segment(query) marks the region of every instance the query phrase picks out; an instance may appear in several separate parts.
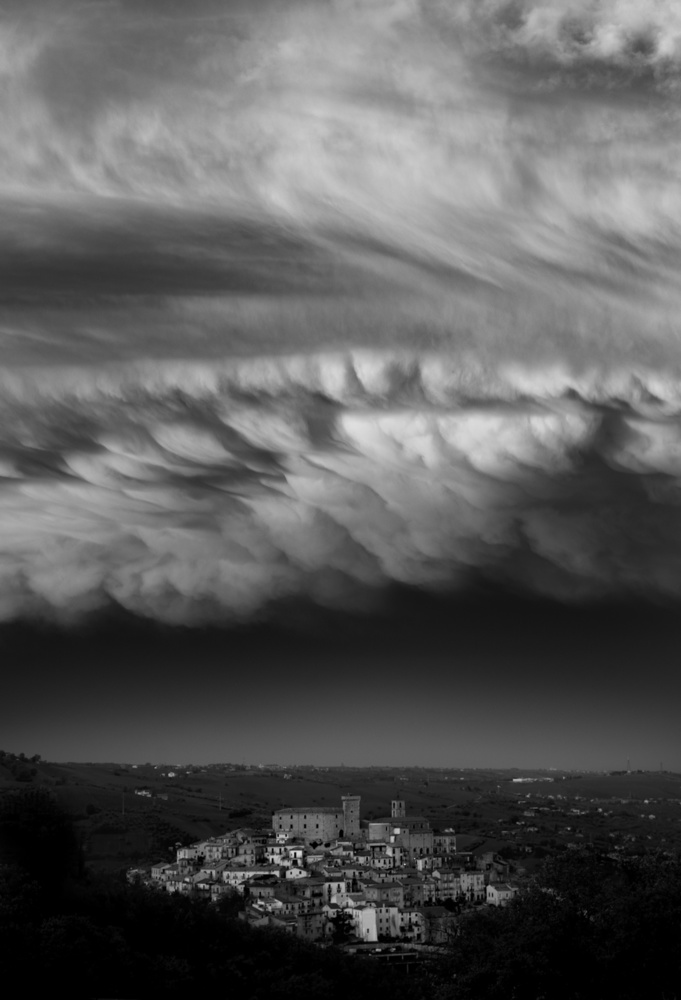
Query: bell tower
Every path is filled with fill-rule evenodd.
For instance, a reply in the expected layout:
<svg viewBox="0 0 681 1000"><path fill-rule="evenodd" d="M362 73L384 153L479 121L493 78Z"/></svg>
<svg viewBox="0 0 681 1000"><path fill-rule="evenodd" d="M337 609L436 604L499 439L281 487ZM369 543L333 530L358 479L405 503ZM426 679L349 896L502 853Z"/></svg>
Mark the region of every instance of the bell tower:
<svg viewBox="0 0 681 1000"><path fill-rule="evenodd" d="M406 817L406 806L404 801L399 794L391 801L391 818L396 819L401 819Z"/></svg>

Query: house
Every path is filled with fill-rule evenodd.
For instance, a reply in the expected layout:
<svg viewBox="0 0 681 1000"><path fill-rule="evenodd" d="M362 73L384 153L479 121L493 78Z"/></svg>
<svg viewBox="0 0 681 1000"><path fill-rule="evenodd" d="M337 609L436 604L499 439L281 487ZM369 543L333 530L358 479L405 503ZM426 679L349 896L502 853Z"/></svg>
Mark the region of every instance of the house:
<svg viewBox="0 0 681 1000"><path fill-rule="evenodd" d="M332 896L339 894L346 894L350 888L346 879L343 877L332 876L327 874L321 880L323 895L325 899L331 899Z"/></svg>
<svg viewBox="0 0 681 1000"><path fill-rule="evenodd" d="M358 902L345 908L352 922L353 931L358 940L366 942L378 942L378 935L377 912L376 907L364 902Z"/></svg>
<svg viewBox="0 0 681 1000"><path fill-rule="evenodd" d="M460 875L461 883L461 891L463 895L468 901L475 902L484 902L486 898L486 891L485 886L484 873L478 872L463 871Z"/></svg>
<svg viewBox="0 0 681 1000"><path fill-rule="evenodd" d="M476 857L476 868L486 874L486 881L490 882L505 881L508 877L511 870L510 864L494 852L487 851Z"/></svg>
<svg viewBox="0 0 681 1000"><path fill-rule="evenodd" d="M417 908L406 908L399 911L399 935L402 939L419 943L423 943L425 939L425 922L423 911Z"/></svg>
<svg viewBox="0 0 681 1000"><path fill-rule="evenodd" d="M424 902L424 880L414 875L408 875L404 877L399 876L399 881L403 888L403 893L404 905L411 906L422 906ZM434 886L433 879L430 883Z"/></svg>
<svg viewBox="0 0 681 1000"><path fill-rule="evenodd" d="M228 868L228 863L225 861L215 861L211 862L206 862L200 865L199 869L199 873L212 882L218 881L222 881L224 871Z"/></svg>
<svg viewBox="0 0 681 1000"><path fill-rule="evenodd" d="M195 844L178 848L176 855L177 860L179 861L183 859L193 861L204 857L202 847L204 846L200 844Z"/></svg>
<svg viewBox="0 0 681 1000"><path fill-rule="evenodd" d="M439 899L440 899L441 887L440 881L431 876L422 878L422 900L423 904L434 903Z"/></svg>
<svg viewBox="0 0 681 1000"><path fill-rule="evenodd" d="M300 867L297 865L292 865L286 868L285 876L287 880L292 880L308 878L310 873L304 868Z"/></svg>
<svg viewBox="0 0 681 1000"><path fill-rule="evenodd" d="M490 883L486 889L486 902L491 905L498 906L504 906L508 904L518 891L517 887L512 886L507 883Z"/></svg>
<svg viewBox="0 0 681 1000"><path fill-rule="evenodd" d="M280 879L267 876L259 876L250 880L246 884L248 897L252 900L263 898L272 898L280 885Z"/></svg>
<svg viewBox="0 0 681 1000"><path fill-rule="evenodd" d="M320 883L315 884L312 879L303 879L287 882L285 890L290 897L301 900L303 905L301 912L321 911L323 904L328 901L323 892L323 887Z"/></svg>
<svg viewBox="0 0 681 1000"><path fill-rule="evenodd" d="M433 879L437 887L437 898L444 900L447 899L456 900L463 894L462 881L462 873L460 869L438 868L433 871Z"/></svg>
<svg viewBox="0 0 681 1000"><path fill-rule="evenodd" d="M296 915L296 932L297 936L310 941L318 941L324 937L326 920L325 915L319 910L309 910Z"/></svg>
<svg viewBox="0 0 681 1000"><path fill-rule="evenodd" d="M236 888L243 893L245 884L254 878L266 875L275 875L281 878L282 869L275 866L262 866L260 867L238 868L226 868L223 872L223 879L226 884Z"/></svg>
<svg viewBox="0 0 681 1000"><path fill-rule="evenodd" d="M445 854L456 853L456 835L453 830L447 830L443 831L435 831L433 835L433 848L436 853L441 854Z"/></svg>
<svg viewBox="0 0 681 1000"><path fill-rule="evenodd" d="M361 884L366 901L374 901L377 905L390 904L397 906L404 906L404 887L398 882L388 881L380 882L368 881Z"/></svg>
<svg viewBox="0 0 681 1000"><path fill-rule="evenodd" d="M421 872L443 867L443 857L436 855L431 855L427 856L420 856L414 859L417 871Z"/></svg>
<svg viewBox="0 0 681 1000"><path fill-rule="evenodd" d="M394 904L384 903L376 904L376 923L378 936L379 940L387 938L394 939L401 936L402 928L402 918L400 908Z"/></svg>

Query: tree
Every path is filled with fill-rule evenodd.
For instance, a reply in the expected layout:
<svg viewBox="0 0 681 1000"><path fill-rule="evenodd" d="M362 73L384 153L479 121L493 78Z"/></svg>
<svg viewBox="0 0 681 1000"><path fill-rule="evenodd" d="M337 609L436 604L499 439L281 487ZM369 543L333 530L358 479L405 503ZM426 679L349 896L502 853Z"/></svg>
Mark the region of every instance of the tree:
<svg viewBox="0 0 681 1000"><path fill-rule="evenodd" d="M118 995L130 995L129 991L135 989L136 967L131 948L125 941L119 928L98 926L87 917L77 914L62 914L47 918L40 927L39 942L41 971L45 987L50 985L58 990L60 986L75 995L110 995L112 990Z"/></svg>
<svg viewBox="0 0 681 1000"><path fill-rule="evenodd" d="M618 1000L659 1000L681 996L681 861L657 858L634 859L625 864L585 851L569 853L547 861L534 884L524 890L504 909L487 908L468 915L461 923L461 935L453 953L453 971L456 976L456 989L448 995L457 1000L501 1000L507 997L582 1000L593 995Z"/></svg>
<svg viewBox="0 0 681 1000"><path fill-rule="evenodd" d="M42 913L45 901L41 887L20 868L14 865L2 864L0 868L0 936L4 937L12 924L28 924L39 918Z"/></svg>
<svg viewBox="0 0 681 1000"><path fill-rule="evenodd" d="M32 787L18 791L10 791L0 798L0 863L16 864L27 872L41 885L52 892L62 888L67 877L82 875L84 863L83 850L70 818L48 789Z"/></svg>
<svg viewBox="0 0 681 1000"><path fill-rule="evenodd" d="M353 924L352 917L346 909L339 908L331 919L333 927L332 940L334 944L341 944L347 941L353 935Z"/></svg>
<svg viewBox="0 0 681 1000"><path fill-rule="evenodd" d="M238 917L238 914L244 910L245 900L237 890L226 893L221 896L217 905L218 912L225 917L234 919Z"/></svg>

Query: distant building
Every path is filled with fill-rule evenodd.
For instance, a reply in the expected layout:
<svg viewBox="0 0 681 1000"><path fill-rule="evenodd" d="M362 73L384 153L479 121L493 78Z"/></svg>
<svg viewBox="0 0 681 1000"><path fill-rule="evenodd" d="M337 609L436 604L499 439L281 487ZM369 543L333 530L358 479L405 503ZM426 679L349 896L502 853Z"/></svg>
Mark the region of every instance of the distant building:
<svg viewBox="0 0 681 1000"><path fill-rule="evenodd" d="M517 892L517 888L506 883L487 884L486 891L486 902L491 905L500 906L506 906Z"/></svg>
<svg viewBox="0 0 681 1000"><path fill-rule="evenodd" d="M478 901L483 903L486 899L486 891L484 873L480 872L463 871L460 873L461 887L461 892L464 898L472 902Z"/></svg>
<svg viewBox="0 0 681 1000"><path fill-rule="evenodd" d="M307 841L318 841L327 842L345 837L352 838L360 836L360 796L342 795L342 805L340 809L333 807L291 807L274 811L272 825L275 834L283 833L301 838Z"/></svg>
<svg viewBox="0 0 681 1000"><path fill-rule="evenodd" d="M391 801L391 818L396 819L400 819L406 817L406 806L404 801L399 795Z"/></svg>
<svg viewBox="0 0 681 1000"><path fill-rule="evenodd" d="M455 832L452 830L446 830L442 832L439 831L434 833L434 851L437 853L447 854L456 853L457 841Z"/></svg>
<svg viewBox="0 0 681 1000"><path fill-rule="evenodd" d="M412 857L432 855L434 847L434 836L429 822L422 817L413 817L407 816L404 800L399 796L391 801L391 817L383 817L369 823L368 830L368 842L383 842L387 845L401 847L403 856Z"/></svg>

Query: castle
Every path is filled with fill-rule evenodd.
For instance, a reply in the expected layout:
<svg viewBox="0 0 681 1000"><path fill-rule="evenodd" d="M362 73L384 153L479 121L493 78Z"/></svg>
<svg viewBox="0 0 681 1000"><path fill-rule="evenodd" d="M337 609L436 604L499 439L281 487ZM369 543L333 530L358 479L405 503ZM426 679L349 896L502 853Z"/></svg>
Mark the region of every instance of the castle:
<svg viewBox="0 0 681 1000"><path fill-rule="evenodd" d="M285 833L310 841L320 841L325 842L341 838L358 838L360 834L360 796L345 795L341 797L342 806L340 810L334 807L289 807L275 811L273 815L273 830L275 834Z"/></svg>
<svg viewBox="0 0 681 1000"><path fill-rule="evenodd" d="M327 842L343 838L351 840L364 839L377 847L380 843L401 849L403 855L413 857L433 854L434 844L433 832L428 821L422 817L407 817L404 799L397 797L391 801L391 816L370 821L363 832L360 828L360 796L346 795L341 797L342 807L288 807L274 812L272 824L274 833L303 839L308 842Z"/></svg>

